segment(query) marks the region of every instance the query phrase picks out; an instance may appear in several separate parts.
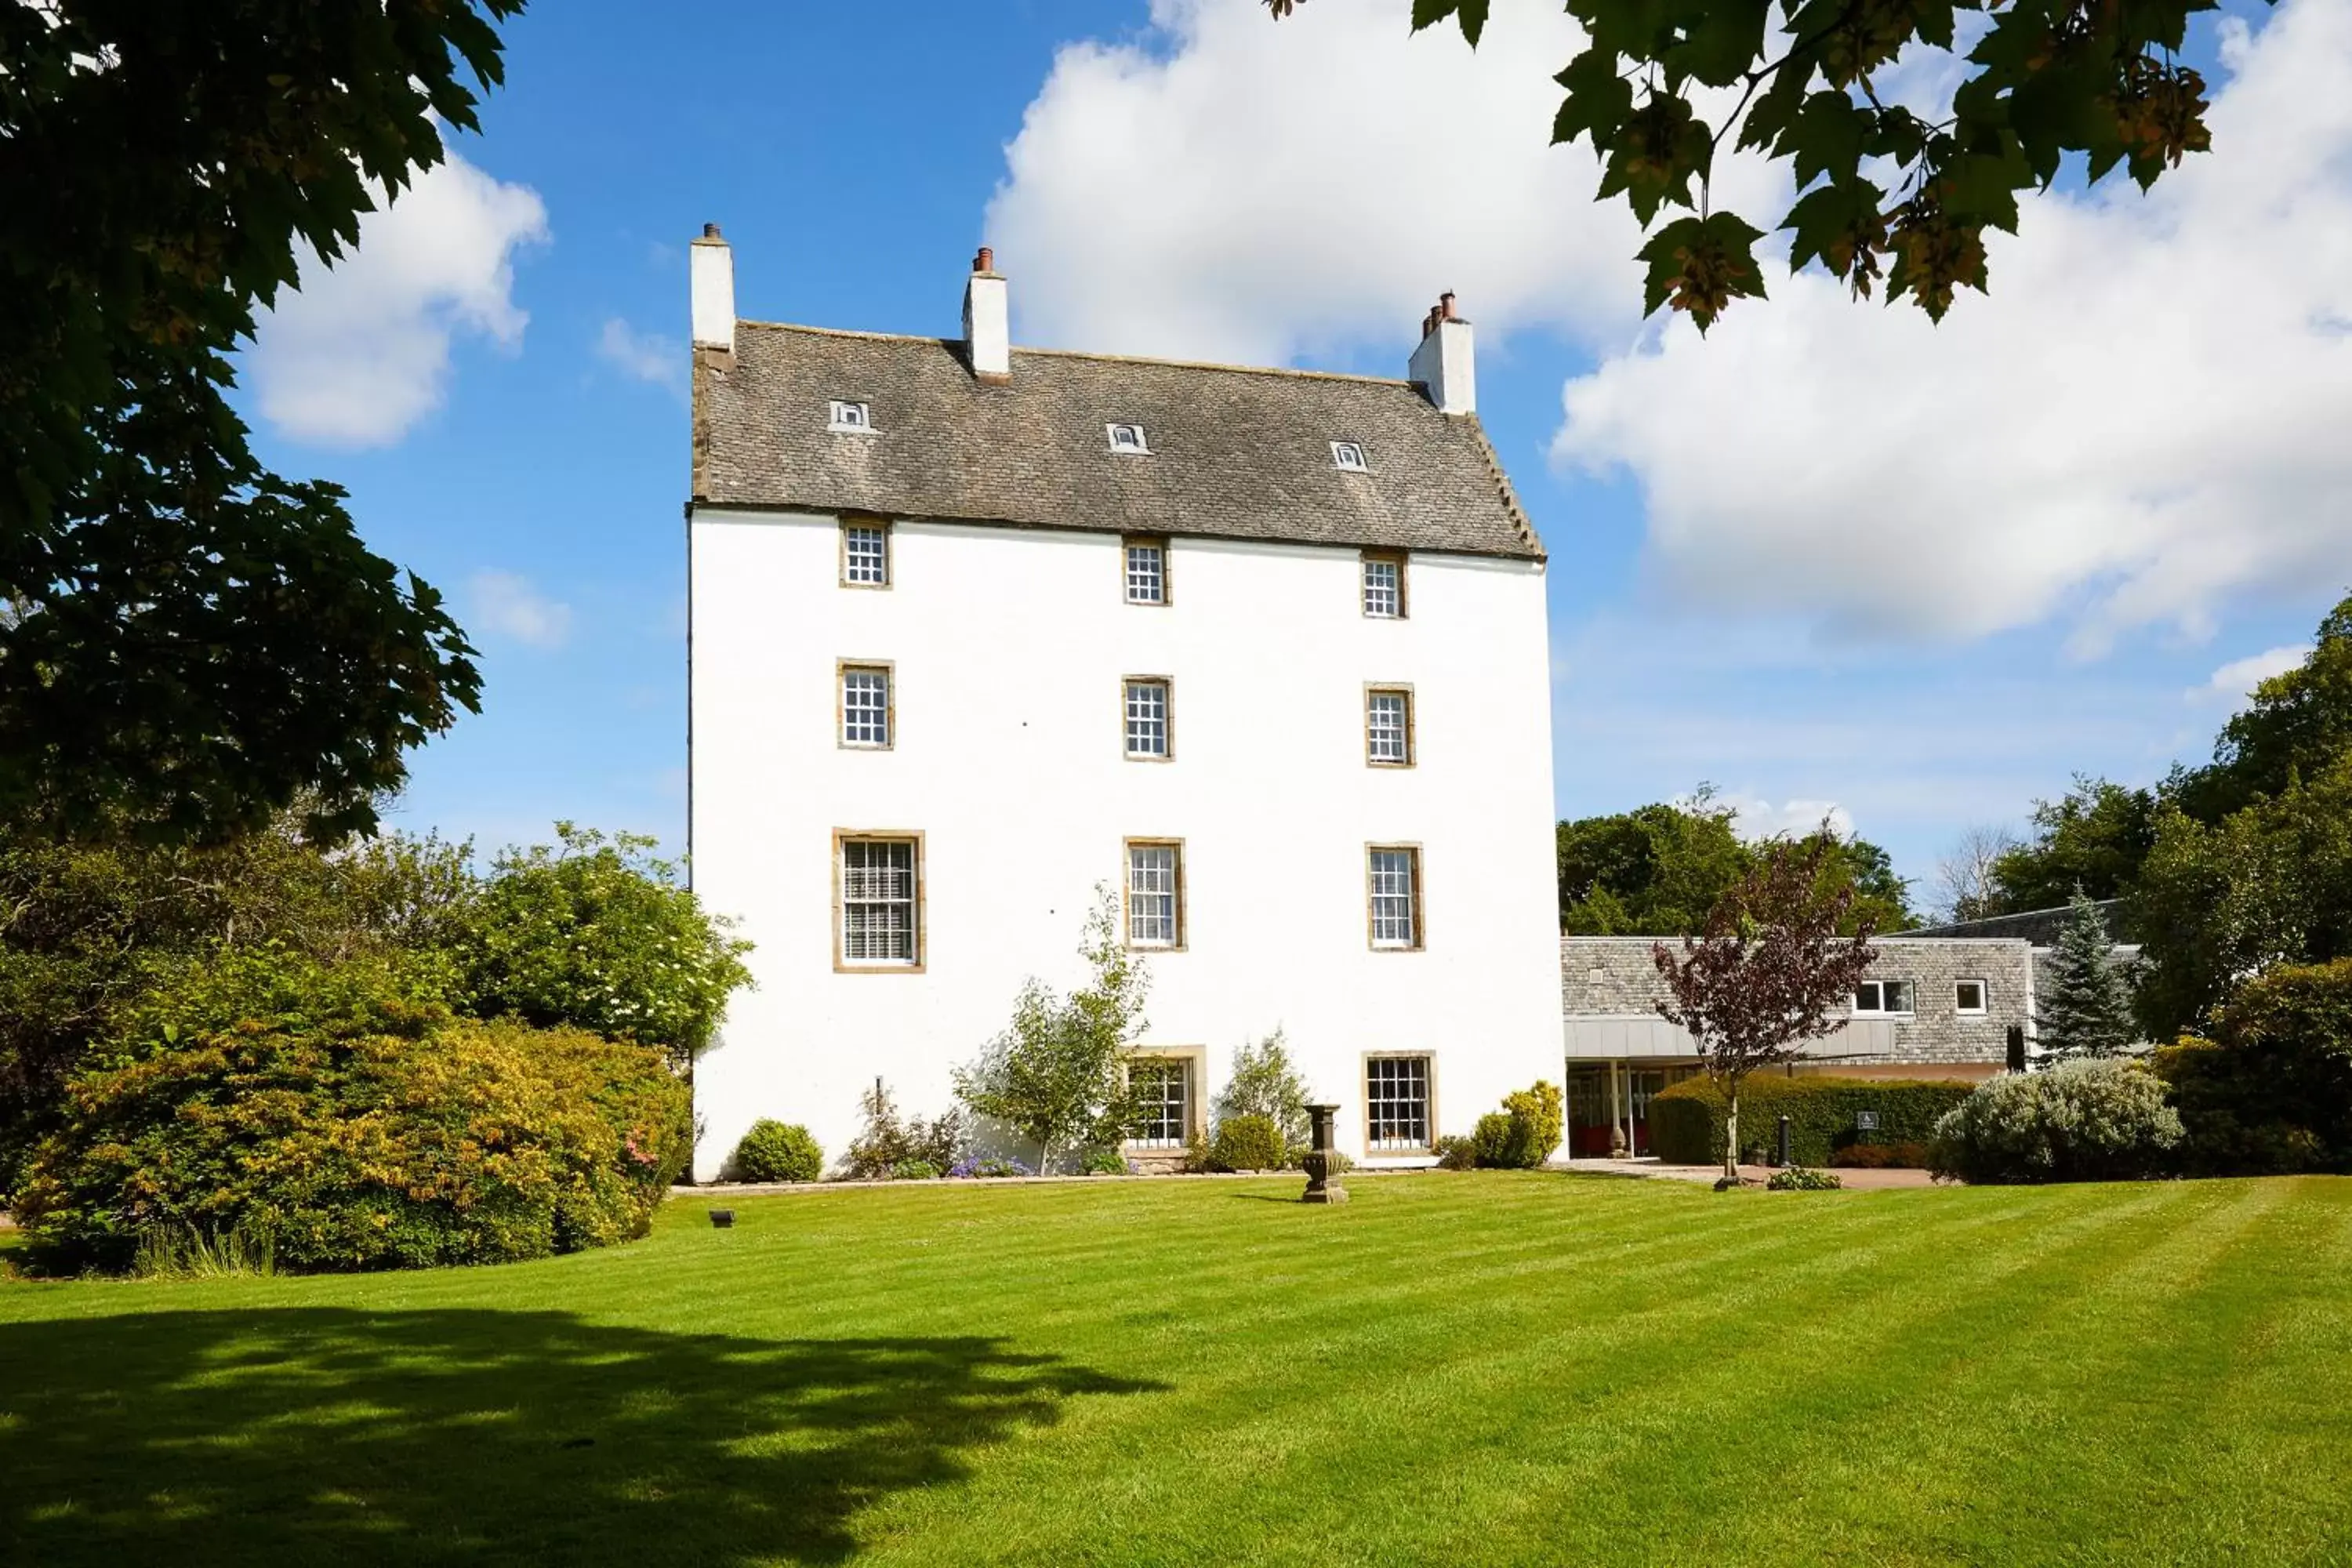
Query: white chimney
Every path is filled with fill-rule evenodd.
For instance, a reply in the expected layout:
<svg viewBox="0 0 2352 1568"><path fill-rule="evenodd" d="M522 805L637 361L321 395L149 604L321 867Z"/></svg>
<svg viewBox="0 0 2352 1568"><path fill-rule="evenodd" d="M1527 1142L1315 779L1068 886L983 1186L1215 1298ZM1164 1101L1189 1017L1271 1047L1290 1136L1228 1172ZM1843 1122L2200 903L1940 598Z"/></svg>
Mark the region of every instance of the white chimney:
<svg viewBox="0 0 2352 1568"><path fill-rule="evenodd" d="M723 240L717 224L705 224L703 235L690 245L690 288L692 342L695 348L713 348L731 353L734 347L736 315L731 247Z"/></svg>
<svg viewBox="0 0 2352 1568"><path fill-rule="evenodd" d="M1470 415L1475 412L1474 353L1471 323L1455 316L1455 296L1448 290L1423 322L1423 338L1411 358L1408 375L1440 411L1448 415Z"/></svg>
<svg viewBox="0 0 2352 1568"><path fill-rule="evenodd" d="M984 246L977 251L967 284L963 304L963 327L971 367L975 379L986 384L1010 383L1009 298L1007 280L994 270L992 249Z"/></svg>

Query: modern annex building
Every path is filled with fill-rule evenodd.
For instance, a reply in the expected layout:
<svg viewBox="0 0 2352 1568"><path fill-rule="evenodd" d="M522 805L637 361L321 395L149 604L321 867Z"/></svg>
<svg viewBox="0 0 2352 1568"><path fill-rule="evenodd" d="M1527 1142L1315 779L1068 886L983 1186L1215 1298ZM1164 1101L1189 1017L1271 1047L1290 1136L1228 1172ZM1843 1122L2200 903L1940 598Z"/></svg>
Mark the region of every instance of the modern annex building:
<svg viewBox="0 0 2352 1568"><path fill-rule="evenodd" d="M690 552L691 855L696 887L710 909L740 917L756 977L696 1072L706 1180L757 1117L803 1122L837 1156L877 1077L916 1113L947 1106L952 1071L1003 1026L1024 977L1070 984L1083 919L1106 889L1130 946L1147 954L1153 987L1137 1062L1159 1109L1138 1153L1175 1151L1203 1121L1236 1047L1282 1027L1315 1095L1339 1103L1342 1147L1372 1163L1424 1161L1440 1132L1464 1131L1507 1090L1562 1071L1544 555L1476 419L1471 327L1443 301L1398 380L1011 348L1005 282L983 250L966 281L961 338L891 336L739 321L730 251L713 227L692 248L694 363Z"/></svg>

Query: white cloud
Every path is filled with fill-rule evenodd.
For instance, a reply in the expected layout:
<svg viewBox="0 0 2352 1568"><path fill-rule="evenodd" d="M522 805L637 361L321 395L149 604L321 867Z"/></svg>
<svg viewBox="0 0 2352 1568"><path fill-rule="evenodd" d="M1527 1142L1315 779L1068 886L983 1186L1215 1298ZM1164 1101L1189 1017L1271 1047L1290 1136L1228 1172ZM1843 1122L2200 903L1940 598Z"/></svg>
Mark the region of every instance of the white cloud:
<svg viewBox="0 0 2352 1568"><path fill-rule="evenodd" d="M682 396L686 389L688 365L686 348L680 340L656 333L638 331L618 316L605 320L595 347L598 357L635 379L655 384Z"/></svg>
<svg viewBox="0 0 2352 1568"><path fill-rule="evenodd" d="M2234 705L2242 704L2262 681L2300 666L2313 651L2313 645L2298 644L2280 647L2224 664L2202 685L2191 688L2183 695L2192 701L2218 700Z"/></svg>
<svg viewBox="0 0 2352 1568"><path fill-rule="evenodd" d="M2028 203L2017 237L1993 237L1990 298L1965 294L1940 329L1910 307L1857 306L1818 274L1775 281L1771 301L1741 303L1705 342L1684 322L1567 386L1558 458L1598 469L1627 466L1646 490L1651 562L1667 588L1697 605L1807 615L1834 631L1884 638L1965 638L2064 616L2077 653L2099 653L2119 631L2157 623L2202 636L2231 594L2341 578L2352 537L2352 0L2284 0L2261 33L2222 22L2226 82L2210 112L2216 152L2190 159L2144 198L2120 175L2095 193L2053 195Z"/></svg>
<svg viewBox="0 0 2352 1568"><path fill-rule="evenodd" d="M301 289L281 294L276 309L263 316L247 359L261 416L288 437L322 445L358 447L394 443L440 404L446 394L452 339L459 331L478 333L504 350L519 347L528 317L512 300L513 257L518 247L547 239L545 207L532 189L496 180L453 153L390 204L362 219L359 245L331 268L312 259L304 266Z"/></svg>
<svg viewBox="0 0 2352 1568"><path fill-rule="evenodd" d="M1135 42L1066 46L1007 152L1009 172L988 210L986 231L1009 275L1024 339L1097 349L1277 364L1307 347L1370 337L1397 343L1400 363L1435 294L1451 288L1480 326L1624 324L1638 301L1637 229L1622 203L1596 205L1597 166L1589 150L1547 146L1560 92L1550 78L1578 49L1581 34L1553 3L1505 0L1474 55L1451 22L1413 36L1406 0L1309 5L1277 25L1259 0L1152 0L1150 30Z"/></svg>
<svg viewBox="0 0 2352 1568"><path fill-rule="evenodd" d="M559 647L569 639L573 614L568 605L542 595L525 576L506 571L488 570L476 573L468 581L464 623L470 633L501 637L542 650Z"/></svg>

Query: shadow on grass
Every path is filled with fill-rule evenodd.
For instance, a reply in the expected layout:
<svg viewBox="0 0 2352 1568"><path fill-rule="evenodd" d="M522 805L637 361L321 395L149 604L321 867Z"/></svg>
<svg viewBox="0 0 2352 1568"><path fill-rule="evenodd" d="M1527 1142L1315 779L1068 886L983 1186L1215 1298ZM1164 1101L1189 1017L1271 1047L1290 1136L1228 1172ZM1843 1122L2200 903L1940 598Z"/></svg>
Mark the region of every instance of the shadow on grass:
<svg viewBox="0 0 2352 1568"><path fill-rule="evenodd" d="M853 1552L855 1516L894 1493L953 1482L967 1472L962 1455L1026 1426L1055 1423L1071 1395L1157 1392L1166 1385L1110 1377L980 1337L768 1341L597 1326L563 1312L298 1310L150 1313L0 1329L0 1562L33 1563L483 1562L628 1563L840 1562Z"/></svg>

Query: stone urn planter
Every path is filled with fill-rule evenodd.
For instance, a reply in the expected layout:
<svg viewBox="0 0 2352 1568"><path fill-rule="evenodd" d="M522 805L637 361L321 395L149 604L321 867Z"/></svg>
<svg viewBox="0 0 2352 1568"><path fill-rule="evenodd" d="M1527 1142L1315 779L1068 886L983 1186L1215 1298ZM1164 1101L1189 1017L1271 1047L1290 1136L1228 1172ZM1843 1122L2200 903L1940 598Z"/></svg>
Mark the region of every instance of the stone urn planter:
<svg viewBox="0 0 2352 1568"><path fill-rule="evenodd" d="M1335 1152L1334 1125L1338 1106L1327 1104L1313 1104L1307 1107L1312 1121L1312 1148L1301 1163L1309 1181L1300 1201L1311 1204L1343 1204L1349 1200L1345 1187L1330 1179L1331 1156Z"/></svg>

